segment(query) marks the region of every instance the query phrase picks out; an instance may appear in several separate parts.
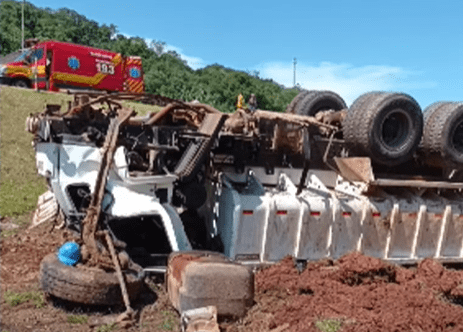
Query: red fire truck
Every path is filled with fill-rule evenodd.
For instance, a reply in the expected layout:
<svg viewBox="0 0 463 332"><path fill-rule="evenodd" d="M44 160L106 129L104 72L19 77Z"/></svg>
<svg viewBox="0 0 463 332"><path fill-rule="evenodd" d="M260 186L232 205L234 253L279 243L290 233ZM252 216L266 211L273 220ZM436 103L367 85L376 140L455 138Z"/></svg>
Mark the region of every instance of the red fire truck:
<svg viewBox="0 0 463 332"><path fill-rule="evenodd" d="M120 91L144 93L144 77L141 58L137 56L123 57L121 54L109 51L85 46L51 40L47 40L36 44L14 61L0 66L0 83L22 87L26 87L56 91L60 89L91 89L111 91Z"/></svg>

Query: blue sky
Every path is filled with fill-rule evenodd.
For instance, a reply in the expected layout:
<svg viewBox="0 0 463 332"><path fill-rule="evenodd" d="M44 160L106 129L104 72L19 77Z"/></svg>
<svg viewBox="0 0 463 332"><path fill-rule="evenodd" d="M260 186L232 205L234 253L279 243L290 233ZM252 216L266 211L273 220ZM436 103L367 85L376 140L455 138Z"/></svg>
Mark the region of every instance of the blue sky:
<svg viewBox="0 0 463 332"><path fill-rule="evenodd" d="M238 70L249 71L258 70L261 78L270 78L288 87L293 85L293 59L297 57L296 80L305 89L328 89L339 93L349 104L362 93L379 90L404 92L413 96L423 108L436 101L463 101L462 83L463 79L463 1L396 0L380 1L375 0L273 1L250 0L220 1L168 1L76 0L30 0L37 7L56 9L67 7L101 24L114 24L122 34L166 42L170 49L176 50L195 69L216 63Z"/></svg>

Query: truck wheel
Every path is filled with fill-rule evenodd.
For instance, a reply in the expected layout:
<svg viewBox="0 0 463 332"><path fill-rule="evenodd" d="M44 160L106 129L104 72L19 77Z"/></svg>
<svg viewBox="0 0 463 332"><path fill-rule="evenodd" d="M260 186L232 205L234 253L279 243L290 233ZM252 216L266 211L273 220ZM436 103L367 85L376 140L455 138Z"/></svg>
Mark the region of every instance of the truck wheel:
<svg viewBox="0 0 463 332"><path fill-rule="evenodd" d="M295 97L287 107L286 109L286 113L295 113L295 109L297 105L305 96L313 91L302 90L296 97Z"/></svg>
<svg viewBox="0 0 463 332"><path fill-rule="evenodd" d="M346 131L345 136L346 141L353 149L355 153L369 156L378 163L389 166L394 166L402 163L410 159L417 148L420 141L423 129L423 117L418 103L409 95L397 93L378 93L361 96L356 104L349 110L344 127Z"/></svg>
<svg viewBox="0 0 463 332"><path fill-rule="evenodd" d="M119 282L115 273L109 273L97 268L77 267L68 266L63 264L57 259L57 255L54 253L46 256L42 261L40 268L40 285L45 292L56 297L73 302L92 305L114 305L123 303ZM143 280L133 271L124 271L128 294L131 300L136 299L142 290Z"/></svg>
<svg viewBox="0 0 463 332"><path fill-rule="evenodd" d="M436 166L444 166L450 162L453 164L463 164L463 103L443 103L435 107L432 114L425 123L424 134L422 142L422 148L426 156L429 163Z"/></svg>
<svg viewBox="0 0 463 332"><path fill-rule="evenodd" d="M349 109L348 109L346 117L342 124L343 137L351 150L357 150L358 140L358 123L364 120L362 118L365 112L364 109L365 105L372 99L379 95L384 94L384 92L369 92L360 96L354 101Z"/></svg>
<svg viewBox="0 0 463 332"><path fill-rule="evenodd" d="M423 144L425 140L429 135L429 131L431 128L430 124L436 113L436 111L449 104L451 103L449 102L445 102L439 101L441 102L436 102L430 105L423 110L423 130L422 139L419 148L420 151L424 156L425 152L423 146Z"/></svg>
<svg viewBox="0 0 463 332"><path fill-rule="evenodd" d="M29 88L29 85L27 81L23 79L19 79L14 82L14 86L21 88Z"/></svg>
<svg viewBox="0 0 463 332"><path fill-rule="evenodd" d="M313 116L320 111L329 110L333 110L338 111L347 108L345 101L337 94L331 91L311 91L299 102L298 102L295 108L295 113L300 115Z"/></svg>
<svg viewBox="0 0 463 332"><path fill-rule="evenodd" d="M436 102L430 105L423 110L423 121L424 125L423 134L423 138L425 135L425 130L432 116L435 112L441 108L446 105L451 104L450 102L445 102L439 101L441 102Z"/></svg>

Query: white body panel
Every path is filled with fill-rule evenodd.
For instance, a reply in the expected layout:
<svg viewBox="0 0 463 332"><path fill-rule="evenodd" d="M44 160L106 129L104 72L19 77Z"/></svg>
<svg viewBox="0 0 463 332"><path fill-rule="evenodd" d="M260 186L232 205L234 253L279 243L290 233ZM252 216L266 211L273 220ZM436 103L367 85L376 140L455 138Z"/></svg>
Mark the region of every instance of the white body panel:
<svg viewBox="0 0 463 332"><path fill-rule="evenodd" d="M107 193L103 198L102 208L110 217L121 218L156 215L160 216L172 250L190 250L191 246L185 233L180 218L170 203L172 197L173 183L176 179L174 175L130 177L123 147L119 147L116 151L113 164L110 170L106 187ZM87 145L69 144L39 143L36 147L36 157L39 174L49 178L51 187L60 207L66 216L78 213L67 190L69 185L87 185L93 194L102 157L99 148ZM155 191L160 189L165 189L167 193L165 202L161 202Z"/></svg>
<svg viewBox="0 0 463 332"><path fill-rule="evenodd" d="M277 186L263 186L255 174L251 171L244 182L234 182L230 179L240 180L237 175L227 173L222 176L222 184L215 197L219 204L218 212L215 216L219 234L223 241L226 254L232 258L258 264L276 262L289 255L301 260L315 260L325 258L338 258L352 251L358 251L367 255L399 263L412 263L424 258L431 257L444 262L457 262L463 260L463 206L461 198L457 195L451 199L444 199L438 195L422 198L409 189L403 189L400 195L382 192L376 196L363 196L357 186L344 183L340 179L336 188L330 189L324 186L322 181L312 174L307 186L300 195L296 195L296 186L288 176L281 172ZM240 174L242 181L247 177ZM353 193L346 196L345 192Z"/></svg>

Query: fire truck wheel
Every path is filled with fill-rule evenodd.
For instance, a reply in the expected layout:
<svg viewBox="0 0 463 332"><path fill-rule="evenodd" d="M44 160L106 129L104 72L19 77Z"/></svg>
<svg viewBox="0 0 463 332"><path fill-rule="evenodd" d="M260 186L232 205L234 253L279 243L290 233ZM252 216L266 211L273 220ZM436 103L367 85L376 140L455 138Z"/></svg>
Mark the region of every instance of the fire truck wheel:
<svg viewBox="0 0 463 332"><path fill-rule="evenodd" d="M286 113L295 113L295 109L298 103L306 96L313 91L302 90L298 95L297 94L291 102L287 107L286 109Z"/></svg>
<svg viewBox="0 0 463 332"><path fill-rule="evenodd" d="M300 115L313 116L319 111L330 110L338 111L347 108L345 101L337 94L331 91L311 91L295 106L295 113Z"/></svg>
<svg viewBox="0 0 463 332"><path fill-rule="evenodd" d="M40 268L40 284L42 288L47 294L69 301L83 304L96 305L114 305L123 303L120 286L115 272L109 273L97 268L91 268L80 266L73 267L62 264L58 259L56 254L54 253L46 256L42 261ZM128 293L131 300L135 300L143 289L143 279L136 272L127 270L122 273L124 273Z"/></svg>
<svg viewBox="0 0 463 332"><path fill-rule="evenodd" d="M14 82L14 86L21 88L29 88L29 85L27 81L23 79L19 79Z"/></svg>
<svg viewBox="0 0 463 332"><path fill-rule="evenodd" d="M399 93L374 93L369 97L365 97L362 103L361 107L353 107L349 110L347 118L352 117L354 120L350 126L348 122L349 131L357 130L356 134L351 133L346 136L347 140L353 139L355 153L369 156L378 163L389 166L394 166L403 163L411 158L416 150L420 142L423 129L423 118L420 106L411 96Z"/></svg>
<svg viewBox="0 0 463 332"><path fill-rule="evenodd" d="M422 143L422 148L427 158L427 162L435 166L443 166L448 165L449 161L452 165L459 165L463 164L463 103L441 103L433 107L431 116L426 117L424 132Z"/></svg>

